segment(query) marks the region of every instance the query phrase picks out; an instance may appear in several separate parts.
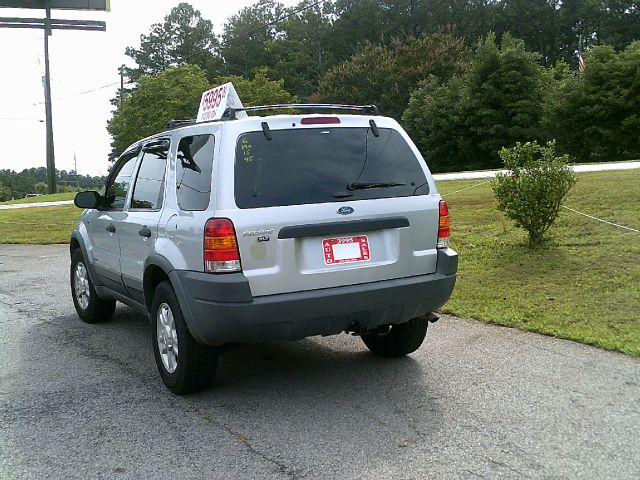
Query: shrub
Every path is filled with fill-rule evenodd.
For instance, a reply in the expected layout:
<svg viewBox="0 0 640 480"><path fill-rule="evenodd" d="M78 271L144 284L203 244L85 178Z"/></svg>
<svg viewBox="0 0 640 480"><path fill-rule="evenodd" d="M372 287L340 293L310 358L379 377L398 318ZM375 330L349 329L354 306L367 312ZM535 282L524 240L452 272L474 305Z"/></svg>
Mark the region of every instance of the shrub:
<svg viewBox="0 0 640 480"><path fill-rule="evenodd" d="M499 155L508 172L499 174L492 182L492 189L498 201L498 208L519 227L523 228L528 232L530 247L542 243L544 235L557 217L562 200L577 180L568 163L569 159L567 155L557 156L555 152L555 142L550 142L545 145L539 145L535 142L528 142L524 144L517 143L515 147L501 149Z"/></svg>

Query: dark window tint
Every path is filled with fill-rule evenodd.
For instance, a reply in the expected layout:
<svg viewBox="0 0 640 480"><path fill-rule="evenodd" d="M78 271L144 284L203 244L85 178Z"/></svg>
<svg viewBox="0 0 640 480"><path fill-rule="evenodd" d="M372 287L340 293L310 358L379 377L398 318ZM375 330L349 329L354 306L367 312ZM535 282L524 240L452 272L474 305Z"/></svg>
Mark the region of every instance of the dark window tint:
<svg viewBox="0 0 640 480"><path fill-rule="evenodd" d="M120 158L116 166L117 172L115 176L108 182L106 189L104 204L105 209L114 210L122 210L131 184L133 170L139 149L134 152L126 153Z"/></svg>
<svg viewBox="0 0 640 480"><path fill-rule="evenodd" d="M397 131L390 129L379 129L377 138L369 128L316 128L310 129L271 131L272 140L267 140L263 132L251 132L239 137L236 151L235 172L235 196L237 205L241 208L251 208L407 196L429 193L425 175L418 160L407 143Z"/></svg>
<svg viewBox="0 0 640 480"><path fill-rule="evenodd" d="M163 184L166 161L168 153L169 141L163 141L162 143L154 144L143 148L143 156L136 181L132 199L131 208L138 209L150 209L155 210L160 208L162 202Z"/></svg>
<svg viewBox="0 0 640 480"><path fill-rule="evenodd" d="M181 138L178 148L176 173L177 177L176 185L177 191L177 199L179 207L184 210L204 210L208 207L211 190L211 178L214 150L214 135L197 135Z"/></svg>

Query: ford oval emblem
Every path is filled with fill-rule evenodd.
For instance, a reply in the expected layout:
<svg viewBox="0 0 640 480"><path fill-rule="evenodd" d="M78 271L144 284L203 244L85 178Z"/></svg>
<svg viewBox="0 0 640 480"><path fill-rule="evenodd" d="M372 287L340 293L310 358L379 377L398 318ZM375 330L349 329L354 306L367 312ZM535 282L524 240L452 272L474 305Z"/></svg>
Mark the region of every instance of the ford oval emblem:
<svg viewBox="0 0 640 480"><path fill-rule="evenodd" d="M336 212L342 215L346 215L350 214L354 212L354 210L352 207L346 206L341 206Z"/></svg>

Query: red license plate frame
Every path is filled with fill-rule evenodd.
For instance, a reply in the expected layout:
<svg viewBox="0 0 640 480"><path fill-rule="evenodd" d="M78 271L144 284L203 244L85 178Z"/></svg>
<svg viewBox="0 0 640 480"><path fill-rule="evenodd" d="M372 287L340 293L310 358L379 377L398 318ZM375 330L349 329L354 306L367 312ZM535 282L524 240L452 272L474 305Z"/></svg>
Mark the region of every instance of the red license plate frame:
<svg viewBox="0 0 640 480"><path fill-rule="evenodd" d="M351 236L328 238L322 240L322 245L324 257L324 261L326 265L331 265L348 263L365 262L371 260L371 254L368 237L365 235L358 235L356 236Z"/></svg>

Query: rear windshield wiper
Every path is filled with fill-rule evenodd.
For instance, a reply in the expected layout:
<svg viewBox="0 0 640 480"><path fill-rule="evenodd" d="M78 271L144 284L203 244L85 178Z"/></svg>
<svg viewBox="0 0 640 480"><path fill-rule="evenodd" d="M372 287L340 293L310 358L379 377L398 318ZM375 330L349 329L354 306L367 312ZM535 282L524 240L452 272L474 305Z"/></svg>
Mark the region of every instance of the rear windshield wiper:
<svg viewBox="0 0 640 480"><path fill-rule="evenodd" d="M406 185L405 183L387 182L373 182L369 183L359 182L354 182L347 185L347 190L352 191L365 189L378 188L386 188L391 187L402 186Z"/></svg>

